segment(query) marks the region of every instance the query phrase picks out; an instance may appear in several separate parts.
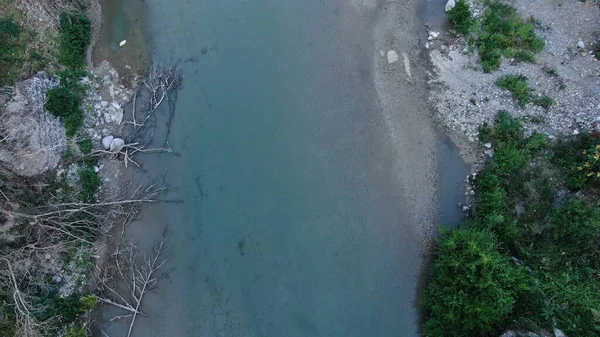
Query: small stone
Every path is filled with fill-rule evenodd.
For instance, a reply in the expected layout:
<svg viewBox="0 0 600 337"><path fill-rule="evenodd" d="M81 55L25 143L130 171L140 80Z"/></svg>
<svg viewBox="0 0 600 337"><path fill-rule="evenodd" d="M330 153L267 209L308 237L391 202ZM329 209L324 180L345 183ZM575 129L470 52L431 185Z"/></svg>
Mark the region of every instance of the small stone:
<svg viewBox="0 0 600 337"><path fill-rule="evenodd" d="M398 55L395 50L391 50L387 52L387 58L388 64L391 64L397 61L398 61Z"/></svg>
<svg viewBox="0 0 600 337"><path fill-rule="evenodd" d="M44 256L46 260L50 260L51 259L51 255L47 253L48 254L44 254L46 255Z"/></svg>
<svg viewBox="0 0 600 337"><path fill-rule="evenodd" d="M430 48L430 44L428 41L425 45L425 48L428 49Z"/></svg>
<svg viewBox="0 0 600 337"><path fill-rule="evenodd" d="M462 207L462 211L465 212L469 211L469 206L466 206L466 205Z"/></svg>
<svg viewBox="0 0 600 337"><path fill-rule="evenodd" d="M555 337L567 337L563 331L559 329L554 328L556 329L553 330Z"/></svg>
<svg viewBox="0 0 600 337"><path fill-rule="evenodd" d="M108 102L106 101L101 101L101 103L100 103L102 107L107 107L108 106Z"/></svg>
<svg viewBox="0 0 600 337"><path fill-rule="evenodd" d="M94 172L97 173L100 171L100 168L96 166L94 166Z"/></svg>
<svg viewBox="0 0 600 337"><path fill-rule="evenodd" d="M439 32L438 32L433 31L429 33L430 36L434 39L435 39L439 36Z"/></svg>
<svg viewBox="0 0 600 337"><path fill-rule="evenodd" d="M427 41L432 41L433 39L433 38L430 34L427 39L429 40Z"/></svg>
<svg viewBox="0 0 600 337"><path fill-rule="evenodd" d="M109 150L112 143L114 139L115 138L111 135L108 135L102 139L102 144L105 150Z"/></svg>
<svg viewBox="0 0 600 337"><path fill-rule="evenodd" d="M575 129L576 130L573 130L572 134L574 135L578 135L580 133L579 130Z"/></svg>
<svg viewBox="0 0 600 337"><path fill-rule="evenodd" d="M456 4L455 0L448 0L445 6L445 12L448 12L453 9L456 5Z"/></svg>
<svg viewBox="0 0 600 337"><path fill-rule="evenodd" d="M119 43L119 47L123 47L126 43L128 41L125 40L123 40Z"/></svg>
<svg viewBox="0 0 600 337"><path fill-rule="evenodd" d="M484 146L485 147L488 149L491 149L492 148L492 144L490 143L485 143Z"/></svg>
<svg viewBox="0 0 600 337"><path fill-rule="evenodd" d="M112 107L114 107L115 109L119 109L121 108L119 104L117 102L113 102L111 103Z"/></svg>
<svg viewBox="0 0 600 337"><path fill-rule="evenodd" d="M484 153L491 158L494 156L494 150L492 149L487 149L489 150L485 150Z"/></svg>
<svg viewBox="0 0 600 337"><path fill-rule="evenodd" d="M62 282L62 277L60 275L56 275L52 277L52 281L53 283L57 283L57 284Z"/></svg>
<svg viewBox="0 0 600 337"><path fill-rule="evenodd" d="M581 40L579 40L577 44L577 47L581 49L585 48L585 43Z"/></svg>

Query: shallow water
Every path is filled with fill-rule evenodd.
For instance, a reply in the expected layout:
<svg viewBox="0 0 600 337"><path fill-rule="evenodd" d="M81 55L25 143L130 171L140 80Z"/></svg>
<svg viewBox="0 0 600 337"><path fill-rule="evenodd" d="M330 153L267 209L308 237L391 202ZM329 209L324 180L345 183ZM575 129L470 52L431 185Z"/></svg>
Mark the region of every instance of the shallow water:
<svg viewBox="0 0 600 337"><path fill-rule="evenodd" d="M374 49L371 40L372 18L359 17L345 1L293 0L230 0L147 0L154 56L157 61L181 60L184 84L177 101L169 142L178 155L161 155L144 159L150 175L168 170L166 177L171 189L167 198L184 201L149 207L134 232L136 238L150 242L166 227L170 242L169 267L156 291L149 295L144 307L150 317L140 318L134 336L328 336L417 336L417 310L414 305L423 252L416 227L408 219L403 192L393 165L396 153L381 114L372 79ZM461 220L455 205L462 195L461 182L465 169L451 143L439 141L443 157L439 159L442 183L440 189L441 214L449 223Z"/></svg>

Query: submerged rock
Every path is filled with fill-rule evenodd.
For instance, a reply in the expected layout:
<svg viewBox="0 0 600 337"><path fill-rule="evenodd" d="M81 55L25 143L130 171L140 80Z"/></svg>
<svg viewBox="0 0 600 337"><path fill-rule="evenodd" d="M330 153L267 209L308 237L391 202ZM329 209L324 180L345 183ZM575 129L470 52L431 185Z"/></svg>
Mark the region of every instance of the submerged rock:
<svg viewBox="0 0 600 337"><path fill-rule="evenodd" d="M387 52L387 58L388 64L391 64L397 61L398 61L399 58L397 52L393 50L391 50Z"/></svg>

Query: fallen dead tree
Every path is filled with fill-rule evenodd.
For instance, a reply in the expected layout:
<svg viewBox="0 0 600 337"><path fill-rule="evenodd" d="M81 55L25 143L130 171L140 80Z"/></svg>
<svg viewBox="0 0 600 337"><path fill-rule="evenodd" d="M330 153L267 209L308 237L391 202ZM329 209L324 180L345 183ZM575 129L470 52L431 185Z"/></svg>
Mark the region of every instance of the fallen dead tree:
<svg viewBox="0 0 600 337"><path fill-rule="evenodd" d="M147 256L141 256L137 245L131 242L126 242L117 248L111 256L109 263L103 270L97 286L100 294L99 300L104 303L122 309L125 313L114 317L113 320L131 318L127 334L127 337L131 336L136 320L137 316L141 315L145 316L142 309L143 300L145 295L156 287L157 283L157 278L156 273L166 262L165 256L166 248L166 235L163 235L161 239L156 243L151 254Z"/></svg>

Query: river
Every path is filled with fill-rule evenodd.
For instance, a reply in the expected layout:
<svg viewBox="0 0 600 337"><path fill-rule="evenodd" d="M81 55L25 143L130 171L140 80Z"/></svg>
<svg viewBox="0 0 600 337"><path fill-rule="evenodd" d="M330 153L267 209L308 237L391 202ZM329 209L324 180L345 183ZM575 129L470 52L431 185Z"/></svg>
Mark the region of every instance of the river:
<svg viewBox="0 0 600 337"><path fill-rule="evenodd" d="M145 0L154 62L180 61L184 82L177 100L168 142L178 155L163 154L143 159L149 175L164 173L170 190L166 198L183 202L149 206L134 230L134 238L149 243L166 230L169 236L169 259L158 287L143 304L148 317L140 317L133 336L356 337L417 336L417 292L426 245L440 223L454 224L462 217L455 205L462 198L462 178L469 172L452 144L435 128L428 103L422 37L417 1L337 0ZM394 49L401 59L391 65L381 54Z"/></svg>

